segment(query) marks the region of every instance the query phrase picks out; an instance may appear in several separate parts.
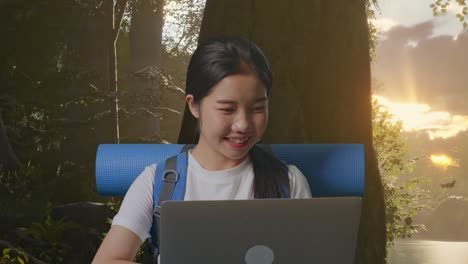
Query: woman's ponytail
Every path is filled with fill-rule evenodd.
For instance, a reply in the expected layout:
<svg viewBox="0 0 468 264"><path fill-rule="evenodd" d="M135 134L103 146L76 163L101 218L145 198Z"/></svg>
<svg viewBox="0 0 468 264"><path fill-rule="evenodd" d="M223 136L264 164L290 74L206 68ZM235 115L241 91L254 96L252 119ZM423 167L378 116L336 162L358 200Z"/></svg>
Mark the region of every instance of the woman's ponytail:
<svg viewBox="0 0 468 264"><path fill-rule="evenodd" d="M253 164L254 176L254 199L269 198L289 198L290 189L288 171L288 166L279 160L270 153L255 145L250 149L249 154Z"/></svg>

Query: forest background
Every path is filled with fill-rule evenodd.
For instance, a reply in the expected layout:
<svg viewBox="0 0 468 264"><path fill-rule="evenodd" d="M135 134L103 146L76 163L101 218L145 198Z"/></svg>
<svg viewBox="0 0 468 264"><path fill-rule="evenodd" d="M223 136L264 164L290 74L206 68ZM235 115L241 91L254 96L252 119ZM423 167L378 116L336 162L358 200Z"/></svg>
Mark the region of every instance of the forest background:
<svg viewBox="0 0 468 264"><path fill-rule="evenodd" d="M371 24L378 3L374 1L338 1L332 4L321 1L296 1L294 5L246 1L221 5L213 1L189 0L123 0L111 1L80 0L70 1L45 0L41 1L1 1L0 6L1 35L6 36L0 44L0 219L0 246L7 250L0 253L4 262L16 249L37 262L60 263L80 263L91 259L118 204L118 199L101 196L96 192L94 166L97 145L104 143L193 143L193 135L185 134L193 125L184 112L184 80L188 61L198 41L223 33L240 35L253 39L271 59L277 81L283 88L276 95L292 107L290 113L279 113L279 101L272 101L274 117L265 141L279 143L365 143L369 161L366 205L363 215L369 229L362 228L356 263L384 263L387 249L395 238L403 238L425 229L424 223L416 223L413 218L424 208L434 208L453 193L440 188L437 199L429 199L428 190L433 187L426 177L412 173L417 157L409 157L401 122L394 122L391 115L372 95L370 66L377 39L377 29ZM279 17L288 23L273 32L263 29ZM291 39L298 51L290 56L279 56L280 52L291 44ZM442 13L448 1L437 1L429 8ZM248 11L251 19L235 18L242 11ZM466 8L459 14L461 23L465 23ZM316 80L308 81L307 71L313 71ZM98 212L93 219L82 219L91 212ZM313 101L317 107L308 107L306 98ZM458 195L468 197L466 190L457 190ZM318 120L312 126L306 117ZM297 15L297 21L289 19L291 13ZM286 126L279 120L292 120ZM91 241L83 248L82 240ZM240 20L256 22L241 24ZM364 242L366 236L374 237Z"/></svg>

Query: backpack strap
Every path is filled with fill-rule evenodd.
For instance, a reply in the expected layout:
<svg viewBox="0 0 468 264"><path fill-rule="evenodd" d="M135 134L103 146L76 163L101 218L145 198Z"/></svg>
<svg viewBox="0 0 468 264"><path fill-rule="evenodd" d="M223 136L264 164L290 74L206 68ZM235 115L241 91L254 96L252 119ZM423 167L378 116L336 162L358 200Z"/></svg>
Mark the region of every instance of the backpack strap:
<svg viewBox="0 0 468 264"><path fill-rule="evenodd" d="M157 263L159 253L160 237L160 216L162 203L171 200L184 200L187 174L188 156L187 151L195 145L185 145L179 154L171 157L166 160L164 164L162 163L157 165L156 173L154 182L153 193L153 222L150 233L151 235L150 252L152 252L153 258L153 263Z"/></svg>
<svg viewBox="0 0 468 264"><path fill-rule="evenodd" d="M180 153L186 152L195 147L197 145L193 144L185 144L181 150Z"/></svg>

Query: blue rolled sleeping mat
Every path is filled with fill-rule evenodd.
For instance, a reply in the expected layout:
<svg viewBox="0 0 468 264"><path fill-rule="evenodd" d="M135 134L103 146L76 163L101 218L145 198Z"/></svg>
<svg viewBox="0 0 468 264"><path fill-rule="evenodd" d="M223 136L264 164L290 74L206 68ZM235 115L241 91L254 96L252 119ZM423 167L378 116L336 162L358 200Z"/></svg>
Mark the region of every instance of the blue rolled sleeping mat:
<svg viewBox="0 0 468 264"><path fill-rule="evenodd" d="M360 144L270 144L271 151L278 159L297 166L306 177L309 183L313 197L363 197L365 182L365 160L364 145ZM145 167L155 163L162 163L169 157L176 155L182 150L184 144L102 144L98 146L96 161L96 182L98 192L103 195L116 196L121 196L125 195L132 182L138 177Z"/></svg>

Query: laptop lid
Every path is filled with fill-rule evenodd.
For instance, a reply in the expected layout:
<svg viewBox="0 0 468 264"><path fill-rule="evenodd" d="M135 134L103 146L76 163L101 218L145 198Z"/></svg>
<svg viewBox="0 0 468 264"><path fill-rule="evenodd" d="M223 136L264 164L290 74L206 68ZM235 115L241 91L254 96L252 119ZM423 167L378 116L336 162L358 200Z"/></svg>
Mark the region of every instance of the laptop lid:
<svg viewBox="0 0 468 264"><path fill-rule="evenodd" d="M336 198L285 199L232 200L228 201L168 201L162 204L160 236L161 242L161 263L166 264L196 263L213 264L223 263L227 264L242 263L253 264L290 263L353 264L360 217L361 205L361 198L355 197Z"/></svg>

